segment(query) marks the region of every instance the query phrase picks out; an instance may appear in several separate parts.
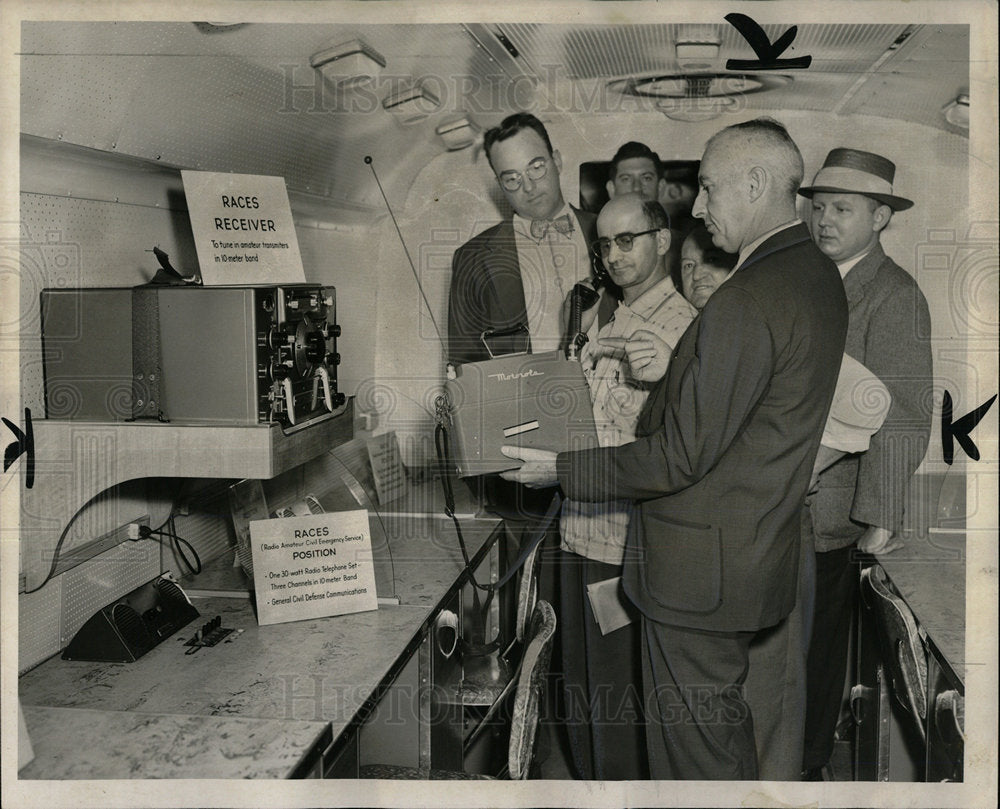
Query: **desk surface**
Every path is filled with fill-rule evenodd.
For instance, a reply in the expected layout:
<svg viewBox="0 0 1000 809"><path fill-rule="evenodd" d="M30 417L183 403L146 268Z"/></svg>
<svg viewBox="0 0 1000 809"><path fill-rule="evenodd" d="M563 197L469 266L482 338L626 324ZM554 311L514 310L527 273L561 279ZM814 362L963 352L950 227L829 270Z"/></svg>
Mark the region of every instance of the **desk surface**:
<svg viewBox="0 0 1000 809"><path fill-rule="evenodd" d="M198 619L133 664L91 663L53 658L21 677L19 691L36 754L30 770L45 778L81 778L81 768L95 766L93 777L199 777L196 763L144 757L145 769L137 773L127 751L148 735L151 744L174 723L181 723L193 750L217 746L220 734L262 733L268 722L289 722L286 744L262 745L252 763L260 777L271 777L291 759L303 756L317 740L314 724L330 725L334 738L350 726L357 713L391 675L399 660L407 655L443 598L465 569L450 520L422 515L381 515L392 556L399 606L382 606L376 611L258 627L249 598L210 597L193 599L204 620L220 615L223 626L245 630L233 640L187 655L184 641L200 623ZM63 735L74 747L95 750L114 732L128 732L130 740L123 750L97 764L90 758L65 758L62 742L47 738L54 732ZM470 556L485 548L499 521L465 518L461 521ZM218 778L246 777L247 758L239 755L217 757L210 776ZM259 723L230 728L233 718ZM100 721L88 721L89 713L101 714ZM145 716L141 723L125 717Z"/></svg>
<svg viewBox="0 0 1000 809"><path fill-rule="evenodd" d="M926 633L928 637L958 678L965 682L965 638L966 604L965 590L966 574L965 534L959 532L939 533L926 530L906 531L903 537L906 547L893 553L877 556L878 560Z"/></svg>
<svg viewBox="0 0 1000 809"><path fill-rule="evenodd" d="M283 778L292 773L304 753L328 733L328 723L317 721L295 722L224 717L183 716L82 709L29 706L24 707L25 720L31 736L35 758L18 773L21 779L207 778L218 778L222 772L231 778ZM100 744L80 744L81 737L99 739Z"/></svg>

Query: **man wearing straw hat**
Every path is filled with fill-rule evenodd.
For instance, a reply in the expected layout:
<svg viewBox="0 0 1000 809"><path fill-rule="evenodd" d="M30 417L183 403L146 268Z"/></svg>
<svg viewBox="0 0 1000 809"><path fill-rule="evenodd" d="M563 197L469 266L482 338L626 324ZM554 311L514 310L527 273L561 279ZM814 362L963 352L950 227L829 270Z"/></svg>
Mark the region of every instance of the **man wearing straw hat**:
<svg viewBox="0 0 1000 809"><path fill-rule="evenodd" d="M820 250L834 260L842 276L849 306L849 323L845 351L879 377L891 393L891 405L881 430L872 437L868 451L839 459L820 476L818 486L806 500L803 528L812 532L816 554L816 601L807 669L807 706L804 778L818 779L832 753L847 665L849 628L858 585L857 552L888 553L902 546L894 534L901 525L906 485L925 454L930 431L932 368L929 313L926 300L913 278L884 253L879 240L895 212L909 209L914 203L893 193L895 165L883 156L848 148L830 150L812 185L798 192L811 200L811 233Z"/></svg>

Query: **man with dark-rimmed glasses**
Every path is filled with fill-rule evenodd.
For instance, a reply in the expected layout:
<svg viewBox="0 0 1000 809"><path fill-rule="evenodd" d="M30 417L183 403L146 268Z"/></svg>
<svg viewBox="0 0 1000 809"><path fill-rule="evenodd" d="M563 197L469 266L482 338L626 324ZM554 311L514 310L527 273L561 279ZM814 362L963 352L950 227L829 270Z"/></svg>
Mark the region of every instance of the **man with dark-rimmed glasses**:
<svg viewBox="0 0 1000 809"><path fill-rule="evenodd" d="M630 500L590 503L565 500L560 521L559 608L567 722L575 766L582 778L601 780L640 780L649 778L643 718L642 661L638 611L622 592L621 579L628 525L633 510ZM673 285L667 261L671 243L670 222L660 203L634 192L616 195L601 211L597 223L599 237L591 246L624 296L610 321L601 326L596 339L584 345L580 356L590 387L599 443L607 448L634 441L637 422L650 390L666 371L673 348L698 312ZM619 615L618 620L596 620L597 615ZM594 321L593 309L584 320L585 329Z"/></svg>

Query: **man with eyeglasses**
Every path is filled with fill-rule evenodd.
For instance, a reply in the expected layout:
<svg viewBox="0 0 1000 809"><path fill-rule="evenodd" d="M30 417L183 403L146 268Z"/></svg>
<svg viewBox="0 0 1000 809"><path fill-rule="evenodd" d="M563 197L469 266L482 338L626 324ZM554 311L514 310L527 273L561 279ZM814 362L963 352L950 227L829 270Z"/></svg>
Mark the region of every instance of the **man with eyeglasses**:
<svg viewBox="0 0 1000 809"><path fill-rule="evenodd" d="M512 209L510 217L478 234L457 249L453 257L448 320L449 337L448 360L453 365L490 359L490 351L497 355L529 351L536 353L556 349L564 344L563 304L576 282L593 277L596 263L589 246L596 237L596 215L567 206L560 187L561 154L553 148L545 126L533 115L523 112L510 115L484 135L484 150L502 193ZM545 515L553 493L528 490L491 475L479 480L479 495L487 507L507 519L508 527L517 539L531 526L524 522ZM616 305L612 295L602 294L598 307L600 324L609 318ZM489 339L489 350L481 337L487 329L510 333Z"/></svg>
<svg viewBox="0 0 1000 809"><path fill-rule="evenodd" d="M480 233L459 248L453 256L449 308L449 363L460 364L490 358L480 336L487 329L508 330L522 327L520 333L491 341L494 354L549 351L560 347L564 340L561 306L576 283L591 277L594 271L588 245L596 238L595 215L570 207L564 200L560 184L562 157L552 146L544 125L532 114L518 113L505 118L500 125L484 133L484 151L513 215ZM602 320L614 310L614 300L602 300Z"/></svg>
<svg viewBox="0 0 1000 809"><path fill-rule="evenodd" d="M626 593L642 613L643 683L647 697L647 737L651 776L655 779L756 780L758 771L752 720L744 692L750 642L758 632L781 622L795 604L800 550L800 513L834 392L847 332L847 303L836 267L811 241L807 228L796 216L796 193L804 174L801 153L783 126L766 117L727 127L710 139L701 160L694 215L704 220L716 246L739 257L732 275L713 295L674 349L666 375L652 392L639 419L636 441L622 446L555 454L508 447L504 453L527 462L506 478L537 487L559 483L568 497L592 502L629 497L637 502L636 518L630 522L623 576Z"/></svg>
<svg viewBox="0 0 1000 809"><path fill-rule="evenodd" d="M484 134L484 151L503 195L512 210L503 221L483 231L458 248L453 256L448 319L448 361L454 365L490 359L490 351L497 355L528 351L536 353L561 348L564 342L563 304L577 282L593 277L595 269L590 245L596 237L596 215L567 206L559 183L563 157L553 146L544 125L533 115L521 112L509 116ZM484 507L503 518L509 538L508 554L514 557L550 506L554 492L533 490L491 475L467 480ZM558 549L558 526L554 520L540 549L539 596L554 603L556 572L553 564L544 562ZM597 322L602 323L614 312L614 296L602 291ZM491 339L488 350L480 336L489 329L507 333ZM560 665L555 658L552 667L554 677Z"/></svg>
<svg viewBox="0 0 1000 809"><path fill-rule="evenodd" d="M559 587L559 613L567 723L573 762L580 778L591 780L640 780L649 778L644 733L639 614L620 589L627 530L632 509L630 500L592 503L565 500L560 520ZM624 295L612 319L601 327L596 340L584 345L580 356L591 391L600 446L617 446L634 440L637 421L652 384L664 375L671 352L697 312L675 287L668 271L667 261L671 240L668 217L659 202L636 193L615 194L598 215L598 238L592 248Z"/></svg>

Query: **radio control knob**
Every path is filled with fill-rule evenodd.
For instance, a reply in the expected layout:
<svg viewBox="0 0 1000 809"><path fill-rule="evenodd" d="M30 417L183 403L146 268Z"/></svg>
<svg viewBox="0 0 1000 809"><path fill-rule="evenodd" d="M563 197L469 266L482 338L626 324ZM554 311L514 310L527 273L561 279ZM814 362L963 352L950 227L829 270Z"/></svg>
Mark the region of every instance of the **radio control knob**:
<svg viewBox="0 0 1000 809"><path fill-rule="evenodd" d="M343 405L346 401L346 394L339 392L333 395L334 409L335 409Z"/></svg>
<svg viewBox="0 0 1000 809"><path fill-rule="evenodd" d="M327 353L325 360L327 365L336 366L340 364L341 360L341 355L337 352Z"/></svg>
<svg viewBox="0 0 1000 809"><path fill-rule="evenodd" d="M336 338L341 337L341 326L338 324L333 324L330 329L331 334Z"/></svg>
<svg viewBox="0 0 1000 809"><path fill-rule="evenodd" d="M327 306L330 307L334 306L335 300L333 296L328 296L323 299L323 303Z"/></svg>

